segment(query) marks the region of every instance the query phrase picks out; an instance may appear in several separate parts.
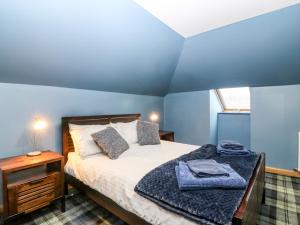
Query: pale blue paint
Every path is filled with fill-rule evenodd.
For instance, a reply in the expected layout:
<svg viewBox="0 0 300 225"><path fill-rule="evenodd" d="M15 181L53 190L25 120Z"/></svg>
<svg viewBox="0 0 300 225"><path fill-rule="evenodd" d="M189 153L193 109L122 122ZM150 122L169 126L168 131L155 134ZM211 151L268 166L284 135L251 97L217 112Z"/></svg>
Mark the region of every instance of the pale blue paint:
<svg viewBox="0 0 300 225"><path fill-rule="evenodd" d="M217 129L217 113L221 111L221 107L215 94L214 91L199 91L195 92L191 92L168 94L164 99L164 107L165 119L164 126L166 130L171 130L175 131L175 141L189 144L202 145L210 143L215 144L216 143Z"/></svg>
<svg viewBox="0 0 300 225"><path fill-rule="evenodd" d="M300 4L250 19L198 35L185 40L184 46L176 70L169 88L169 92L178 92L204 90L225 87L250 86L263 86L274 85L295 84L300 83L300 23Z"/></svg>
<svg viewBox="0 0 300 225"><path fill-rule="evenodd" d="M210 105L209 103L210 111L210 143L213 144L217 144L218 126L218 113L222 112L223 110L219 100L217 96L215 91L211 90L210 91Z"/></svg>
<svg viewBox="0 0 300 225"><path fill-rule="evenodd" d="M61 117L65 116L88 115L114 114L137 113L142 113L143 119L147 120L152 111L159 113L161 118L161 127L163 127L163 98L161 97L136 95L74 89L42 86L28 85L8 84L0 83L0 101L1 105L0 116L1 131L0 140L0 158L21 154L32 150L30 143L32 129L31 124L35 116L41 116L46 118L49 122L49 126L43 136L43 143L42 147L61 152L61 132L60 127L61 121Z"/></svg>
<svg viewBox="0 0 300 225"><path fill-rule="evenodd" d="M163 95L167 93L168 87L179 57L184 39L137 4L130 0L93 0L89 1L79 0L46 0L42 1L28 0L24 1L10 0L0 0L0 82L31 84L76 88L149 95Z"/></svg>
<svg viewBox="0 0 300 225"><path fill-rule="evenodd" d="M267 165L281 168L292 169L297 167L298 151L298 133L300 130L300 85L291 85L293 86L269 87L251 88L251 106L252 110L251 115L251 142L252 148L258 151L266 152L267 160Z"/></svg>
<svg viewBox="0 0 300 225"><path fill-rule="evenodd" d="M245 146L249 149L251 149L250 136L250 114L248 113L219 113L218 116L218 143L222 140L234 140L239 142ZM257 148L253 148L254 151Z"/></svg>
<svg viewBox="0 0 300 225"><path fill-rule="evenodd" d="M209 91L201 91L197 92L193 92L179 93L169 94L165 96L164 103L164 107L165 119L164 126L166 130L171 130L175 131L175 141L190 144L201 145L206 144L210 142L210 132L209 95Z"/></svg>
<svg viewBox="0 0 300 225"><path fill-rule="evenodd" d="M178 34L131 0L92 0L88 2L81 0L70 0L62 1L56 0L34 1L1 0L0 8L0 82L32 84L77 88L148 95L164 95L169 92L204 90L221 87L279 85L300 83L300 44L300 4L293 6L198 35L185 40Z"/></svg>

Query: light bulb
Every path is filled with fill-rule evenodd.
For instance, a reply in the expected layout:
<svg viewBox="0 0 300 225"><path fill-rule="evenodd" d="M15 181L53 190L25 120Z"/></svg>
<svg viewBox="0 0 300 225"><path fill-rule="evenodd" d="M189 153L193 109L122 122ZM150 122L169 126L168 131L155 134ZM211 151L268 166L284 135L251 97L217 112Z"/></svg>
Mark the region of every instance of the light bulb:
<svg viewBox="0 0 300 225"><path fill-rule="evenodd" d="M159 118L159 117L157 113L152 113L150 116L150 121L155 122L157 122Z"/></svg>
<svg viewBox="0 0 300 225"><path fill-rule="evenodd" d="M42 130L46 128L47 126L47 125L46 121L45 121L41 119L37 119L34 124L34 129L37 130Z"/></svg>

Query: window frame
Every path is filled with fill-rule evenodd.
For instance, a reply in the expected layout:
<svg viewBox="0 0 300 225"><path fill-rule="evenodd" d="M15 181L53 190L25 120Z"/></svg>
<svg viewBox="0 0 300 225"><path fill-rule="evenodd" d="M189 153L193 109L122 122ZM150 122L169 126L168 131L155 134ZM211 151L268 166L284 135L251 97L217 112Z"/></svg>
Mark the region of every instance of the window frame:
<svg viewBox="0 0 300 225"><path fill-rule="evenodd" d="M225 100L224 99L220 91L221 88L217 89L215 89L216 94L219 100L224 112L251 112L251 108L247 109L246 108L242 109L234 108L226 108Z"/></svg>

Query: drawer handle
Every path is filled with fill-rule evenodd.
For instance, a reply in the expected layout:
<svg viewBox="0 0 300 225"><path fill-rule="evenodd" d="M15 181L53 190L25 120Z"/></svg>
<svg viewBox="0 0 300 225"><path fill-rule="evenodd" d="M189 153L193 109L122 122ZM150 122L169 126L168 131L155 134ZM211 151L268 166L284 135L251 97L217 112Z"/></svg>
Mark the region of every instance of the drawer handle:
<svg viewBox="0 0 300 225"><path fill-rule="evenodd" d="M42 182L45 178L46 177L43 178L29 182L31 184L36 184Z"/></svg>

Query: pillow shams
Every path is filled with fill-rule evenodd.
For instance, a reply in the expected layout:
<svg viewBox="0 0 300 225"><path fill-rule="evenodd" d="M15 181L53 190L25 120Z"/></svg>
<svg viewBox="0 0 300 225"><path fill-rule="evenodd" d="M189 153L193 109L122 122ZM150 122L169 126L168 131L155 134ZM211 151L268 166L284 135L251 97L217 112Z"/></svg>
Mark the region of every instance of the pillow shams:
<svg viewBox="0 0 300 225"><path fill-rule="evenodd" d="M110 159L116 159L124 152L128 149L129 149L129 146L125 139L119 134L117 130L112 127L107 127L106 129L98 132L91 135L93 139L102 150L102 151L106 153Z"/></svg>
<svg viewBox="0 0 300 225"><path fill-rule="evenodd" d="M102 152L99 148L95 143L91 135L92 134L102 130L106 129L109 124L105 125L83 125L69 124L69 131L71 135L73 141L75 152L79 154L81 158L85 158L88 156L98 154Z"/></svg>
<svg viewBox="0 0 300 225"><path fill-rule="evenodd" d="M128 144L134 144L138 142L137 133L137 120L134 121L125 123L121 122L116 123L112 123L111 126L117 130L122 137L126 140Z"/></svg>
<svg viewBox="0 0 300 225"><path fill-rule="evenodd" d="M158 124L144 121L138 121L137 124L137 129L138 143L141 145L153 145L160 144L159 127L159 125Z"/></svg>

